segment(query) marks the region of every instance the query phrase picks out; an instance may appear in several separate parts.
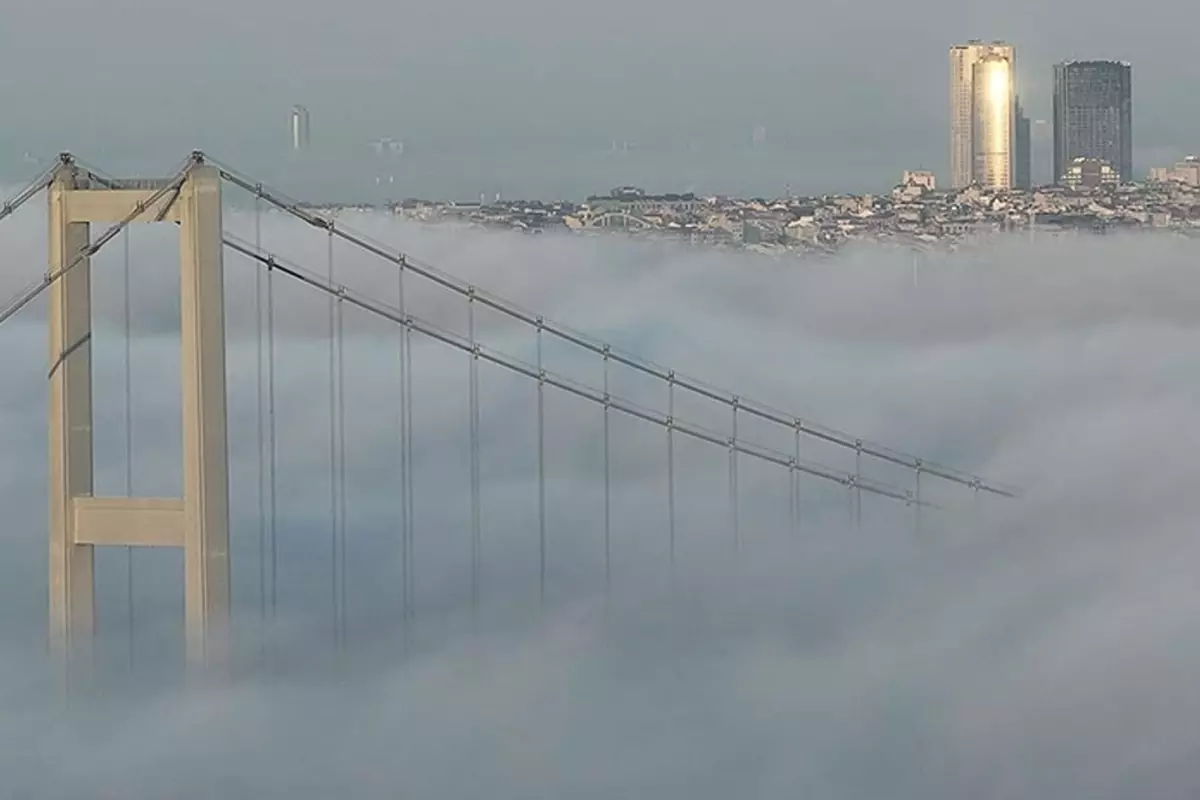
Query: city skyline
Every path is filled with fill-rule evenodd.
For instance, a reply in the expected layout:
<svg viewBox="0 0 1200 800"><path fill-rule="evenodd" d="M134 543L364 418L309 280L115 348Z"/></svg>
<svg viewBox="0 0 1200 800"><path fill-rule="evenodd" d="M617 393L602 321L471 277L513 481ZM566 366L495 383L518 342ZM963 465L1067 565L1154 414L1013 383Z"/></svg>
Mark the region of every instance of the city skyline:
<svg viewBox="0 0 1200 800"><path fill-rule="evenodd" d="M974 184L993 189L1028 189L1034 186L1032 160L1032 128L1016 83L1016 45L1000 40L973 39L950 47L950 85L949 186L958 189ZM1110 165L1121 183L1136 181L1133 168L1132 93L1131 64L1127 61L1095 60L1069 60L1053 64L1051 183L1060 184L1065 180L1068 167L1080 157Z"/></svg>
<svg viewBox="0 0 1200 800"><path fill-rule="evenodd" d="M187 40L166 46L179 31L157 14L138 15L137 36L153 42L144 59L182 60L188 88L113 54L32 82L13 69L4 84L8 121L0 133L9 181L28 177L23 152L51 158L63 149L93 155L129 174L153 172L194 147L282 174L291 161L285 123L291 103L304 103L313 118L312 155L367 151L363 144L385 135L404 140L409 167L395 177L419 195L472 197L499 189L509 196L583 195L611 182L584 160L619 140L638 144L625 162L646 161L675 146L663 165L603 166L619 182L742 193L775 191L787 182L805 191L877 189L905 167L927 167L947 181L945 47L970 37L1003 38L1018 45L1018 92L1030 118L1050 120L1052 64L1070 58L1124 58L1138 67L1135 175L1196 152L1200 113L1188 99L1200 67L1173 57L1200 18L1200 10L1177 8L1105 25L1091 4L1070 0L1034 15L1029 3L978 8L965 16L946 0L928 0L906 13L889 8L864 50L844 46L862 33L862 15L847 8L812 10L752 0L748 18L715 25L695 14L633 8L632 0L619 0L612 19L591 8L584 24L567 25L563 9L547 13L536 0L517 0L511 12L480 19L444 10L415 22L387 3L354 0L286 25L287 53L269 59L262 45L281 35L280 23L296 10L273 0L251 9L228 0L213 0L189 24ZM89 8L62 44L76 54L87 52L84 28L102 38L122 35L114 21ZM79 5L47 0L29 7L21 24L49 29ZM1051 180L1050 125L1032 125L1036 182ZM1 44L10 64L37 57L36 40L9 26ZM622 19L637 19L636 48L602 36ZM755 124L767 126L769 141L761 154L743 156ZM488 47L468 46L463 28L486 27ZM238 33L220 40L224 58L212 60L212 44L229 25ZM330 194L352 195L374 175ZM403 48L386 32L405 30ZM308 184L321 197L329 184Z"/></svg>
<svg viewBox="0 0 1200 800"><path fill-rule="evenodd" d="M951 73L949 186L960 189L974 183L988 188L1028 190L1034 186L1032 126L1016 82L1016 45L1000 40L972 39L950 47ZM1055 63L1050 121L1053 139L1049 185L1065 181L1067 168L1080 157L1099 160L1112 166L1122 183L1136 180L1132 169L1131 66L1127 61L1097 60L1072 60ZM309 111L298 103L291 108L291 149L309 149ZM758 148L766 142L765 125L754 126L753 144Z"/></svg>
<svg viewBox="0 0 1200 800"><path fill-rule="evenodd" d="M1049 166L1059 155L1049 149L1049 137L1045 135L1052 126L1040 127L1048 120L1038 119L1036 129L1029 116L1048 116L1041 114L1031 115L1026 112L1025 96L1016 85L1015 45L997 41L985 46L980 40L970 40L988 50L1001 48L1009 63L1010 82L1006 88L1011 91L1013 110L1011 124L1007 126L1000 122L1000 117L993 114L997 124L986 126L986 116L981 113L980 124L976 125L972 115L972 173L978 172L983 178L982 183L999 188L1024 188L1058 182L1061 177L1061 168ZM681 188L677 180L660 181L638 176L623 181L663 186L668 188L722 194L763 194L762 189L745 189L706 181L705 185L695 181L685 182ZM309 133L309 113L306 105L297 104L291 107L292 150L312 149ZM1193 151L1180 149L1179 156L1148 160L1142 164L1141 173L1134 173L1131 165L1120 170L1123 181L1145 176L1153 164L1170 163ZM909 161L896 161L882 166L881 175L912 167L931 168L938 175L944 174L936 164L924 159L916 159ZM1000 149L988 156L981 145L978 166L974 162L974 127L980 128L981 144L986 138L984 131L993 130L993 144ZM334 137L322 138L322 157L353 156L345 145ZM811 191L876 191L885 184L874 178L871 187L856 188L839 183L828 184ZM791 145L794 140L786 129L779 139L781 146L775 144L775 136L770 140L774 146L769 150L796 151ZM399 175L371 176L376 183L407 185L406 176ZM689 149L692 154L713 153L720 160L722 151L719 147L701 148L694 141ZM765 125L755 126L753 140L760 149L765 143ZM418 141L413 155L421 159L428 151L427 143ZM644 150L646 157L661 157L664 153L660 143L656 152L648 152L653 148L640 146L636 149ZM430 196L450 196L456 192L433 192L418 190L413 195ZM1132 136L1128 136L1123 146L1131 153L1124 163L1132 164ZM1001 153L1006 150L1010 153L1008 175L1000 164L1004 161ZM562 193L551 195L517 191L516 195L564 197ZM1127 70L1129 62L1081 62L1062 63L1083 64L1124 64ZM496 189L512 195L506 184L485 191L493 194ZM1033 167L1033 152L1038 149L1039 169L1035 171ZM782 185L813 184L803 178L799 181L791 180ZM377 152L382 148L379 142L387 140L372 140L372 145ZM480 191L473 190L464 194L475 197ZM993 178L989 181L985 174L990 168ZM952 119L952 152L955 125ZM947 185L963 185L952 180ZM593 190L597 184L591 184L586 190ZM1049 121L1056 122L1052 113ZM289 158L289 167L295 162ZM581 190L575 190L573 194L578 195ZM281 149L277 143L276 154ZM671 166L664 170L669 173Z"/></svg>

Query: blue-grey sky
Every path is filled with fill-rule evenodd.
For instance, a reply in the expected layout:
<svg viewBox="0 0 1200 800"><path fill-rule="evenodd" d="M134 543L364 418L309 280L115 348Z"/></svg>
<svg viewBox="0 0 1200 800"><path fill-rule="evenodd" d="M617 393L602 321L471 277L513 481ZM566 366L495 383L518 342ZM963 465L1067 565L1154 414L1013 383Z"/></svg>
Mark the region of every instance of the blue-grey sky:
<svg viewBox="0 0 1200 800"><path fill-rule="evenodd" d="M1197 148L1198 119L1188 89L1200 76L1200 66L1187 55L1200 13L1192 3L1166 2L1140 7L1085 0L992 2L921 0L912 3L836 4L749 0L743 3L513 0L505 3L460 0L412 5L370 0L335 3L213 0L202 2L13 0L0 35L0 102L6 113L0 140L8 162L25 150L51 153L62 147L145 167L195 146L235 160L266 164L287 147L287 109L296 102L312 109L315 146L331 159L350 159L381 135L401 138L409 147L397 192L458 196L487 192L584 194L627 178L666 189L762 192L883 189L906 167L945 168L947 144L947 46L968 38L1004 38L1017 44L1019 84L1031 117L1049 119L1051 64L1064 58L1120 58L1134 63L1135 155L1138 172ZM632 142L638 151L622 160L596 161L614 140ZM746 156L755 125L767 126L769 155ZM1048 130L1036 152L1044 175Z"/></svg>

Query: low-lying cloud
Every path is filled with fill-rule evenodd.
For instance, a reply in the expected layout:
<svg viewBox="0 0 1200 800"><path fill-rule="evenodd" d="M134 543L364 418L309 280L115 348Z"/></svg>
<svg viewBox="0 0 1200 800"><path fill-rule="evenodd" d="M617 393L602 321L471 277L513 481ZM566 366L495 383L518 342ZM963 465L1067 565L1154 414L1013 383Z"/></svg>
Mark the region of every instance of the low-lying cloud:
<svg viewBox="0 0 1200 800"><path fill-rule="evenodd" d="M0 488L4 509L0 596L0 779L13 796L178 797L731 797L895 798L1193 797L1199 784L1196 691L1195 497L1190 464L1198 445L1194 241L1161 237L1010 239L917 260L907 251L868 246L816 264L607 239L522 236L417 226L366 213L344 223L538 312L679 370L816 421L1022 487L1020 501L982 500L928 479L922 487L939 512L865 497L861 530L850 522L845 488L804 480L800 534L791 535L787 473L744 456L738 461L740 550L734 551L726 450L678 437L676 563L669 564L665 432L612 415L612 593L604 596L601 410L546 389L548 605L538 611L536 391L528 381L482 365L483 610L469 613L468 359L438 344L414 340L418 620L400 626L398 335L393 326L345 309L349 650L334 658L330 630L327 308L324 297L277 277L279 619L259 660L256 272L244 258L227 255L234 561L240 676L231 687L187 692L173 686L181 638L178 554L135 553L134 685L130 687L124 552L99 555L100 687L67 714L49 697L39 644L45 622L45 337L40 303L0 330ZM179 491L174 232L136 230L131 240L133 291L134 492L143 495ZM95 261L97 491L125 491L120 241ZM41 274L43 218L32 211L0 227L6 259L0 297ZM263 220L263 245L320 273L326 268L324 237L273 214ZM336 245L338 280L385 300L397 292L395 269ZM434 324L464 333L466 305L409 277L408 309ZM523 361L535 360L535 334L480 310L480 339ZM599 387L601 361L545 339L546 368ZM613 368L612 391L664 409L665 387ZM678 416L726 432L729 410L679 395ZM742 419L740 435L789 453L792 435ZM853 453L804 442L805 457L853 471ZM864 461L867 476L912 489L912 475ZM228 228L249 239L251 218L231 210Z"/></svg>

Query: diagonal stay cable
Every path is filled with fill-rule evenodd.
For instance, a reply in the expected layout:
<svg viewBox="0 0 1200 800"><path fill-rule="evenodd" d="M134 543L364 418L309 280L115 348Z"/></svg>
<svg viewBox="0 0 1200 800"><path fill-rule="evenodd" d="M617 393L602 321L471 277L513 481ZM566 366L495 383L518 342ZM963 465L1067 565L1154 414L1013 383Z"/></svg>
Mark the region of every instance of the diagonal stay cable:
<svg viewBox="0 0 1200 800"><path fill-rule="evenodd" d="M872 458L927 474L964 487L1009 498L1017 496L1017 489L992 481L986 481L962 471L886 447L825 426L814 424L797 416L786 414L766 404L741 397L676 372L674 376L675 386L705 399L722 404L763 420ZM223 178L281 210L321 230L328 231L363 250L411 271L442 287L466 297L471 288L468 284L432 266L340 225L334 226L329 218L305 209L301 204L263 186L215 159L209 159L219 170ZM671 379L672 370L613 347L563 325L549 321L509 301L475 288L476 301L529 326L536 327L541 319L542 328L546 333L579 347L665 382Z"/></svg>
<svg viewBox="0 0 1200 800"><path fill-rule="evenodd" d="M790 455L693 424L687 423L586 385L548 372L443 329L410 314L406 315L389 305L341 285L331 286L316 274L275 255L256 251L251 245L227 233L223 242L230 249L300 282L370 313L393 322L430 338L530 379L541 382L593 403L664 428L669 427L683 435L770 463L847 487L911 504L916 502L910 492L881 482L856 478L852 473L845 473L813 462L799 461ZM935 504L923 502L927 507L941 508Z"/></svg>
<svg viewBox="0 0 1200 800"><path fill-rule="evenodd" d="M142 215L176 187L182 185L195 161L189 158L189 163L181 169L176 176L146 199L137 203L130 212L102 233L98 238L83 249L69 262L60 269L47 272L41 280L8 302L0 311L0 326L17 314L43 292L85 260L95 255L109 242L123 231L136 219Z"/></svg>

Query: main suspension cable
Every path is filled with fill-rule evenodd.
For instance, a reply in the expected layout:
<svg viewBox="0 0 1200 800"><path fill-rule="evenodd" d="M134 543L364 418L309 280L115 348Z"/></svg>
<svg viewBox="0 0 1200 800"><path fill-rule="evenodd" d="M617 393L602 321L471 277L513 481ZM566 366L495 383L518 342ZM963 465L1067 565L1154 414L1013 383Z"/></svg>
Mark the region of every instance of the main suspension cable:
<svg viewBox="0 0 1200 800"><path fill-rule="evenodd" d="M69 161L62 160L49 167L31 181L17 194L5 201L0 209L0 222L15 214L18 210L39 193L51 185L58 170L64 164L69 165Z"/></svg>
<svg viewBox="0 0 1200 800"><path fill-rule="evenodd" d="M963 472L922 460L881 445L863 443L861 454L915 470L917 463L922 463L925 472L947 481L972 489L977 482L981 491L1008 497L1016 497L1016 489L993 482L984 482ZM431 266L356 232L338 226L334 234L364 250L395 264L404 264L407 268L440 286L462 295L466 294L467 286L461 281ZM558 323L542 320L544 332L599 355L607 351L612 360L663 381L667 380L670 370L614 348ZM315 227L328 231L330 223L327 218L309 211L279 193L260 190L265 201ZM537 325L538 315L520 308L516 304L476 289L476 301L532 327ZM738 402L741 411L765 421L791 429L795 423L796 416L785 414L763 403L740 398ZM733 408L734 395L694 379L683 377L676 373L677 388ZM804 421L800 430L803 434L847 449L856 450L857 438L834 429ZM226 165L218 165L223 177L232 183L252 191L255 184Z"/></svg>
<svg viewBox="0 0 1200 800"><path fill-rule="evenodd" d="M169 183L155 192L147 199L137 203L134 208L117 222L108 228L94 241L80 251L74 258L61 268L49 271L38 282L9 300L0 309L0 325L4 324L40 296L43 292L86 260L96 255L114 238L127 228L132 222L154 206L171 191L182 186L190 170L190 165L184 167Z"/></svg>
<svg viewBox="0 0 1200 800"><path fill-rule="evenodd" d="M427 337L465 352L471 352L472 346L460 335L447 331L410 314L403 315L383 302L355 292L343 286L330 287L319 277L274 255L251 255L253 251L234 237L226 235L225 245L257 260L268 268L328 294L340 295L343 301L377 316L391 320ZM477 344L480 358L516 373L599 405L605 402L604 392L553 374ZM791 456L743 439L737 439L731 445L728 437L695 425L675 420L676 430L689 437L715 445L729 447L738 455L745 455L786 468L794 462ZM644 408L627 400L615 398L610 395L608 399L609 406L629 416L664 427L667 420L662 412ZM801 462L795 467L803 473L829 481L850 489L856 485L854 475L810 462ZM863 491L903 502L912 502L911 493L877 481L862 480L861 487Z"/></svg>

